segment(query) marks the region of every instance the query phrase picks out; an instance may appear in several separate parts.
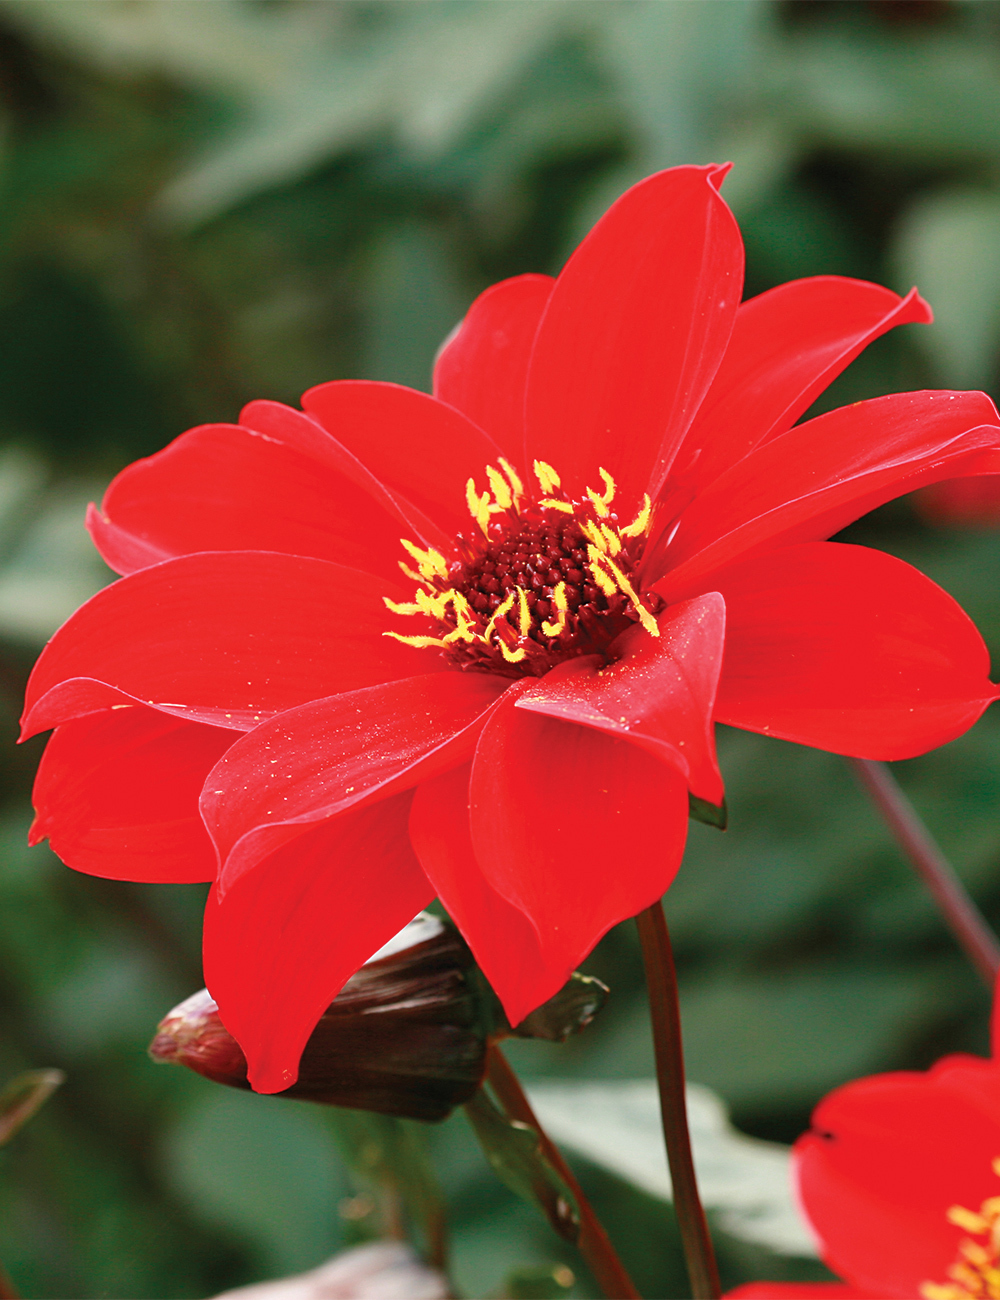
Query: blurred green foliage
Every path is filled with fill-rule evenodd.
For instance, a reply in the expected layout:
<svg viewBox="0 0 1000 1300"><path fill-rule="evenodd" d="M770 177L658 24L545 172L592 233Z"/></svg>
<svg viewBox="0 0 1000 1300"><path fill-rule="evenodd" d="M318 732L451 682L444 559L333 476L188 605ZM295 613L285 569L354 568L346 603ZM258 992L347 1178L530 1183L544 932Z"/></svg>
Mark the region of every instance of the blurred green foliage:
<svg viewBox="0 0 1000 1300"><path fill-rule="evenodd" d="M916 281L939 312L935 327L908 327L876 343L824 397L822 408L906 387L1000 384L1000 8L994 0L407 0L0 0L0 720L11 743L24 678L43 637L109 575L87 549L81 506L117 468L199 422L234 419L246 399L295 400L309 384L358 374L427 387L433 351L479 290L506 274L555 270L593 219L634 179L664 165L734 159L726 190L747 238L749 294L791 277L826 272L870 277L902 290ZM0 1155L0 1257L26 1296L193 1297L312 1265L359 1234L359 1183L339 1154L329 1116L305 1105L228 1092L183 1071L156 1069L143 1053L159 1016L199 985L200 888L126 885L78 876L26 842L30 778L40 745L10 746L0 756L0 1079L28 1068L63 1068L67 1084ZM925 1065L948 1049L985 1050L988 1001L839 758L729 731L720 738L731 830L692 825L690 853L666 904L679 956L690 1076L719 1090L746 1132L791 1141L824 1090L860 1072ZM488 1171L462 1116L427 1134L451 1210L455 1278L464 1294L524 1293L562 1263L577 1273L573 1295L596 1295L576 1257ZM993 921L1000 924L1000 722L989 716L958 743L898 767L901 779ZM594 1028L564 1046L512 1042L509 1055L527 1076L630 1077L652 1073L637 943L626 926L603 942L586 968L612 986L610 1005ZM903 501L852 527L850 536L911 559L959 598L1000 650L1000 535L930 532ZM653 1200L583 1163L579 1173L646 1295L683 1294L678 1247ZM722 1239L722 1264L729 1284L760 1274L821 1276L818 1266Z"/></svg>

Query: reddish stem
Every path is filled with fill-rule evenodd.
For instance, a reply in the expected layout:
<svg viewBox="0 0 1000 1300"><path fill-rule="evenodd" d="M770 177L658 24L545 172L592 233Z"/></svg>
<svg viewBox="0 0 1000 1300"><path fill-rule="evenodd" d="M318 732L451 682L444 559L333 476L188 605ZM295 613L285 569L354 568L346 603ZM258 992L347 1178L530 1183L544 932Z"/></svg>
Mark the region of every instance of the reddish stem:
<svg viewBox="0 0 1000 1300"><path fill-rule="evenodd" d="M561 1153L542 1128L515 1073L498 1046L494 1043L488 1048L487 1079L501 1105L511 1119L528 1125L537 1132L544 1155L574 1195L580 1218L579 1250L608 1300L641 1300L640 1294L625 1269L604 1229Z"/></svg>
<svg viewBox="0 0 1000 1300"><path fill-rule="evenodd" d="M906 856L929 890L947 924L987 985L992 991L1000 968L1000 945L996 936L886 764L870 760L851 758L849 762Z"/></svg>
<svg viewBox="0 0 1000 1300"><path fill-rule="evenodd" d="M713 1247L697 1186L687 1119L684 1069L677 981L669 936L661 903L657 902L636 917L642 947L649 997L659 1090L661 1115L672 1185L675 1212L694 1300L719 1300L721 1288Z"/></svg>

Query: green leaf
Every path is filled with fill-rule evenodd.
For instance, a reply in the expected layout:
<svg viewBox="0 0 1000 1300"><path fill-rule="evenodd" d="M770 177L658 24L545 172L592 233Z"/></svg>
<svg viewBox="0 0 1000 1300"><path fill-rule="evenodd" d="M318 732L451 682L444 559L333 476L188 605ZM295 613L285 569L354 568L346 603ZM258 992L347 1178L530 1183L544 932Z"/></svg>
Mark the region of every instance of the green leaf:
<svg viewBox="0 0 1000 1300"><path fill-rule="evenodd" d="M57 1068L25 1072L14 1078L0 1092L0 1146L5 1145L38 1110L51 1095L65 1080L65 1074Z"/></svg>
<svg viewBox="0 0 1000 1300"><path fill-rule="evenodd" d="M916 284L934 307L934 327L919 332L919 344L937 361L937 381L953 388L990 386L995 376L1000 338L1000 194L994 191L966 188L936 193L910 206L901 224L894 258L901 287Z"/></svg>
<svg viewBox="0 0 1000 1300"><path fill-rule="evenodd" d="M706 1087L687 1085L688 1116L701 1195L706 1208L715 1212L719 1225L734 1236L784 1254L806 1256L816 1253L812 1240L794 1205L790 1177L790 1148L748 1137L731 1128L724 1102ZM662 1134L656 1081L650 1079L596 1082L540 1081L530 1086L531 1103L550 1136L642 1190L661 1199L671 1199L672 1193Z"/></svg>
<svg viewBox="0 0 1000 1300"><path fill-rule="evenodd" d="M575 1243L579 1234L579 1213L573 1194L546 1158L535 1130L520 1122L507 1120L481 1089L464 1108L486 1155L498 1178L518 1196L539 1206L556 1232L565 1239Z"/></svg>

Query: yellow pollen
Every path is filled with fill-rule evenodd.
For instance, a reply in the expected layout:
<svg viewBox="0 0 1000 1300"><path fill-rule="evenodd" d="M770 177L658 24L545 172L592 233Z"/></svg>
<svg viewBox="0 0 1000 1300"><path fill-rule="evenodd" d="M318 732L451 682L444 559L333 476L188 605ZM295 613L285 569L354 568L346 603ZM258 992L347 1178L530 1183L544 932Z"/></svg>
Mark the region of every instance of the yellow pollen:
<svg viewBox="0 0 1000 1300"><path fill-rule="evenodd" d="M566 513L571 515L575 513L573 505L568 502L553 498L544 498L539 501L539 506L546 509L552 509Z"/></svg>
<svg viewBox="0 0 1000 1300"><path fill-rule="evenodd" d="M561 479L551 465L536 459L533 464L533 469L543 494L550 495L561 487Z"/></svg>
<svg viewBox="0 0 1000 1300"><path fill-rule="evenodd" d="M946 1210L947 1221L970 1235L959 1240L957 1260L947 1269L948 1283L925 1281L920 1286L921 1300L1000 1300L1000 1195L984 1200L978 1212L959 1205L953 1205ZM1000 1158L991 1162L992 1171L1000 1177Z"/></svg>

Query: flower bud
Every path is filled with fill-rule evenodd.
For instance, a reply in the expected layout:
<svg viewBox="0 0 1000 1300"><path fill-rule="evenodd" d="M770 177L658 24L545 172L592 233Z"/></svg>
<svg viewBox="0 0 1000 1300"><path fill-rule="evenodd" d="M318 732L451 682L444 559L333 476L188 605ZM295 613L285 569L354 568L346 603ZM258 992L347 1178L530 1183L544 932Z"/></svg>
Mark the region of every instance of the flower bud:
<svg viewBox="0 0 1000 1300"><path fill-rule="evenodd" d="M353 975L317 1024L303 1052L298 1081L279 1095L424 1120L440 1120L475 1094L485 1073L487 1041L511 1035L561 1041L588 1025L604 1003L608 990L599 980L574 974L563 989L513 1029L508 1025L497 1000L456 929L422 912ZM246 1060L241 1048L225 1028L211 994L205 988L175 1007L161 1022L149 1050L154 1061L179 1063L214 1081L248 1089Z"/></svg>
<svg viewBox="0 0 1000 1300"><path fill-rule="evenodd" d="M439 1120L474 1094L482 1080L491 1014L469 951L455 929L422 912L354 974L318 1022L302 1055L298 1081L280 1095L412 1118ZM149 1050L155 1061L180 1063L217 1082L248 1089L246 1060L240 1047L223 1026L216 1003L205 989L178 1005L162 1020Z"/></svg>

